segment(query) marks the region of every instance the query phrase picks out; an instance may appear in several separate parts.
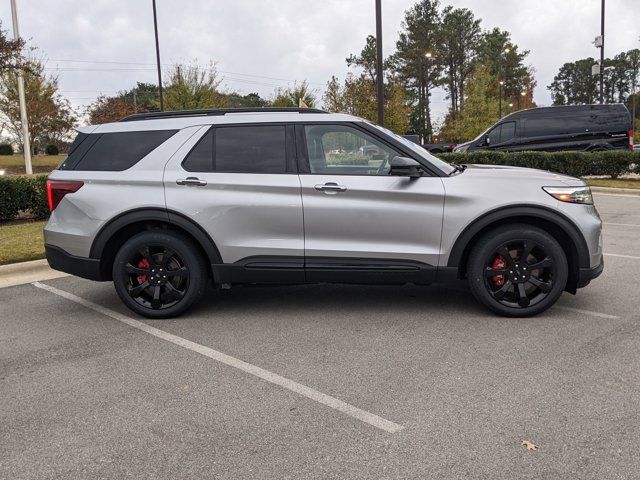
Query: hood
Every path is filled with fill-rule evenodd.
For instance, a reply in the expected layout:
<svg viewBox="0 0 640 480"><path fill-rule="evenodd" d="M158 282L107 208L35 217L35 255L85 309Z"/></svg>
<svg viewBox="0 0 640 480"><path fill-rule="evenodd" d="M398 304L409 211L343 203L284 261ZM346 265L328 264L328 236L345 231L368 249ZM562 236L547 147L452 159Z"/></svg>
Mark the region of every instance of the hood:
<svg viewBox="0 0 640 480"><path fill-rule="evenodd" d="M545 182L551 186L552 182L561 183L568 186L585 186L585 182L577 178L561 174L543 170L512 166L498 165L470 164L462 174L476 177L484 177L512 179L516 180L521 179L531 180L538 179Z"/></svg>
<svg viewBox="0 0 640 480"><path fill-rule="evenodd" d="M457 144L454 150L452 150L456 153L459 153L466 152L468 148L471 144L473 141L474 140L466 142L458 144Z"/></svg>

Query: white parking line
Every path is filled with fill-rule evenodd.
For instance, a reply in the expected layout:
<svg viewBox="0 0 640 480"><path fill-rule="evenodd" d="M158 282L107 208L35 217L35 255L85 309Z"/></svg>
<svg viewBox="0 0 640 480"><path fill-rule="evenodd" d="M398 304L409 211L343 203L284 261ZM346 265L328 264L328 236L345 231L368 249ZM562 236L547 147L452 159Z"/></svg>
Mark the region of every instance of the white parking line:
<svg viewBox="0 0 640 480"><path fill-rule="evenodd" d="M640 227L640 225L636 224L615 223L610 222L603 222L603 225L621 226L632 227Z"/></svg>
<svg viewBox="0 0 640 480"><path fill-rule="evenodd" d="M594 316L607 319L619 319L620 317L613 315L606 314L598 312L591 311L562 306L557 305L553 307L553 308L562 310Z"/></svg>
<svg viewBox="0 0 640 480"><path fill-rule="evenodd" d="M605 256L617 257L622 258L633 259L640 260L640 256L623 255L621 254L604 253Z"/></svg>
<svg viewBox="0 0 640 480"><path fill-rule="evenodd" d="M156 328L117 312L89 301L70 293L42 283L34 282L35 287L45 290L126 324L134 328L174 344L201 354L207 357L250 374L341 412L375 427L390 433L396 433L405 427L349 404L336 398L241 360L218 351Z"/></svg>
<svg viewBox="0 0 640 480"><path fill-rule="evenodd" d="M634 193L630 194L622 194L610 193L606 193L595 191L593 191L593 194L596 195L606 196L619 197L636 198L640 198L640 195Z"/></svg>

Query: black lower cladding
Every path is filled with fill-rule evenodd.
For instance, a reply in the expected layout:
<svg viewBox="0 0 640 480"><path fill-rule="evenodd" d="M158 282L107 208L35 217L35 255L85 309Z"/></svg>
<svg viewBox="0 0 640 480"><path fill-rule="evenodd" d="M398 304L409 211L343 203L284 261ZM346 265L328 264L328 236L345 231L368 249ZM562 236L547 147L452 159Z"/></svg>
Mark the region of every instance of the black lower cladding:
<svg viewBox="0 0 640 480"><path fill-rule="evenodd" d="M414 283L423 284L433 283L437 268L420 262L392 259L350 258L338 258L318 257L305 260L303 257L275 257L250 257L231 264L222 264L212 265L216 283L269 283L273 284L314 283L394 284Z"/></svg>
<svg viewBox="0 0 640 480"><path fill-rule="evenodd" d="M582 288L588 285L590 281L598 277L602 274L604 267L604 260L602 257L600 264L595 267L591 268L579 268L579 275L577 284L577 288Z"/></svg>
<svg viewBox="0 0 640 480"><path fill-rule="evenodd" d="M108 280L102 276L100 268L100 260L90 258L75 256L58 247L51 245L45 245L45 255L50 267L53 269L91 280L101 281Z"/></svg>

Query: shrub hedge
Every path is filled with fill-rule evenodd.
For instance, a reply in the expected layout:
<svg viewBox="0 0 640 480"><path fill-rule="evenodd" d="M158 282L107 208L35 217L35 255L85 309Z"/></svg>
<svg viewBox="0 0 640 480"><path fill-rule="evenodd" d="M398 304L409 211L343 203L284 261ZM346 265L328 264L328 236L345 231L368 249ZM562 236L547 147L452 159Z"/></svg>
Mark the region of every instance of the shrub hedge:
<svg viewBox="0 0 640 480"><path fill-rule="evenodd" d="M635 152L619 150L615 151L587 152L512 152L478 151L459 153L446 153L436 155L440 158L448 162L470 164L508 165L546 170L578 177L590 175L605 175L613 178L626 173L640 170L640 152Z"/></svg>
<svg viewBox="0 0 640 480"><path fill-rule="evenodd" d="M11 144L0 144L0 155L12 155L14 154L14 150Z"/></svg>
<svg viewBox="0 0 640 480"><path fill-rule="evenodd" d="M37 175L33 176L0 176L0 221L3 221L15 219L19 212L23 212L34 218L43 219L49 217L49 212L46 195L46 181L47 175Z"/></svg>
<svg viewBox="0 0 640 480"><path fill-rule="evenodd" d="M53 144L50 144L45 147L45 151L46 155L58 155L59 153L59 147Z"/></svg>

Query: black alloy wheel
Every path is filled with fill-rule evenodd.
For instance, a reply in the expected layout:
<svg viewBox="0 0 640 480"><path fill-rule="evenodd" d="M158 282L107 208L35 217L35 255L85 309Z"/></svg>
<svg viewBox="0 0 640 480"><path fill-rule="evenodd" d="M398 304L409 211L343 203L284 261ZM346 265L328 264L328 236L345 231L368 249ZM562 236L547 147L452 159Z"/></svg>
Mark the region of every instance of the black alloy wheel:
<svg viewBox="0 0 640 480"><path fill-rule="evenodd" d="M467 266L467 276L472 293L480 302L501 315L515 317L523 317L535 315L545 310L555 303L565 289L568 277L568 265L565 252L556 239L549 233L539 228L524 224L515 224L498 228L487 233L476 242L470 254Z"/></svg>
<svg viewBox="0 0 640 480"><path fill-rule="evenodd" d="M184 298L189 284L189 270L177 253L170 248L160 244L142 245L139 251L133 253L124 268L128 275L126 288L130 297L142 306L156 310L168 309Z"/></svg>
<svg viewBox="0 0 640 480"><path fill-rule="evenodd" d="M139 314L151 318L167 318L179 315L191 306L201 295L207 283L207 274L205 263L199 254L197 248L189 238L177 232L157 230L150 230L134 236L123 245L116 256L113 267L113 277L116 290L121 299L130 309Z"/></svg>
<svg viewBox="0 0 640 480"><path fill-rule="evenodd" d="M532 240L518 240L503 244L488 256L484 271L485 286L494 299L507 307L528 307L542 301L552 290L556 267L552 258L547 254L545 247Z"/></svg>

